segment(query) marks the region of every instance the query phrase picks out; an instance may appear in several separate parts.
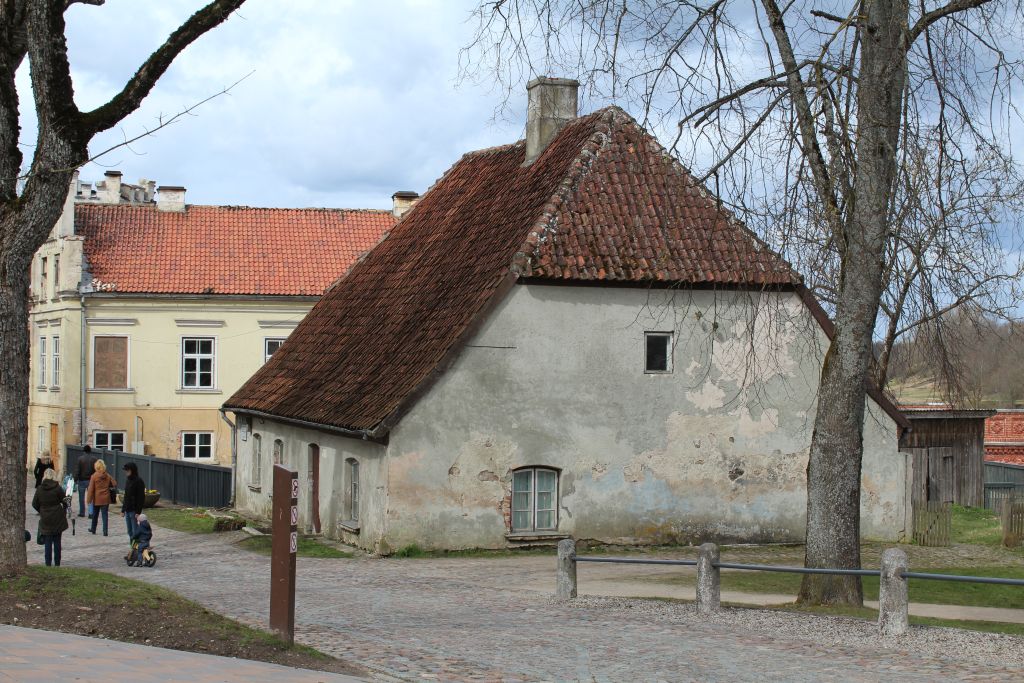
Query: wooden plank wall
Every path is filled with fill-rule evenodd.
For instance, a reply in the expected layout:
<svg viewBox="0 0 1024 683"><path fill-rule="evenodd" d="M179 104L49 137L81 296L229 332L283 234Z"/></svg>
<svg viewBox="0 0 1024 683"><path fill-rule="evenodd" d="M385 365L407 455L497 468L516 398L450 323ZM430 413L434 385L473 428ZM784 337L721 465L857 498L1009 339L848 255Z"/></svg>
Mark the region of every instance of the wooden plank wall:
<svg viewBox="0 0 1024 683"><path fill-rule="evenodd" d="M918 449L930 449L927 459L933 483L937 488L930 497L933 501L952 495L952 501L965 506L980 507L984 505L984 435L984 419L940 419L930 418L926 419L912 419L913 428L902 436L899 447L905 452L914 452ZM944 474L945 468L942 457L952 453L952 481L948 481L948 473ZM915 456L915 480L919 463ZM937 451L940 447L952 451Z"/></svg>

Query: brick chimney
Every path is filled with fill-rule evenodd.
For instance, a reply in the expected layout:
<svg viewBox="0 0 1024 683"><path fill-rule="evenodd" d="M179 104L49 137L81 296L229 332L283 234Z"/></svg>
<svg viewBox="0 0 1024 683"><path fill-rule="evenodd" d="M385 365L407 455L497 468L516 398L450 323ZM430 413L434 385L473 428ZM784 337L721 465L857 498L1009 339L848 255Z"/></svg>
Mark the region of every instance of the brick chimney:
<svg viewBox="0 0 1024 683"><path fill-rule="evenodd" d="M393 203L393 214L396 219L400 218L412 208L419 199L420 195L413 191L397 191L392 195Z"/></svg>
<svg viewBox="0 0 1024 683"><path fill-rule="evenodd" d="M560 78L539 77L527 83L528 99L526 142L526 157L524 165L529 165L537 158L564 125L578 116L578 92L579 84L576 80Z"/></svg>
<svg viewBox="0 0 1024 683"><path fill-rule="evenodd" d="M157 209L161 211L185 212L185 198L186 188L179 186L161 186L157 188Z"/></svg>

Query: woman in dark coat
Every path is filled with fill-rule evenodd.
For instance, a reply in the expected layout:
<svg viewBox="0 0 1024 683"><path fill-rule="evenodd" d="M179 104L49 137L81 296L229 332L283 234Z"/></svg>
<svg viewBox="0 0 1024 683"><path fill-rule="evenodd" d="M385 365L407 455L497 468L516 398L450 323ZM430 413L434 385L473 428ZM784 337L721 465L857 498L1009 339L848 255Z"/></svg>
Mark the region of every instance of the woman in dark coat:
<svg viewBox="0 0 1024 683"><path fill-rule="evenodd" d="M43 475L45 471L55 469L51 458L49 454L44 454L38 458L33 471L36 480L35 487L38 489L43 479Z"/></svg>
<svg viewBox="0 0 1024 683"><path fill-rule="evenodd" d="M123 469L128 473L122 501L122 513L125 518L128 536L131 540L135 533L137 522L137 515L142 514L145 495L145 485L143 480L139 477L137 465L133 462L129 462L124 465Z"/></svg>
<svg viewBox="0 0 1024 683"><path fill-rule="evenodd" d="M48 469L43 472L41 485L36 489L32 503L33 507L40 515L36 539L44 544L44 558L46 566L61 566L61 533L68 528L66 510L63 504L65 493L59 483L57 474L54 469Z"/></svg>

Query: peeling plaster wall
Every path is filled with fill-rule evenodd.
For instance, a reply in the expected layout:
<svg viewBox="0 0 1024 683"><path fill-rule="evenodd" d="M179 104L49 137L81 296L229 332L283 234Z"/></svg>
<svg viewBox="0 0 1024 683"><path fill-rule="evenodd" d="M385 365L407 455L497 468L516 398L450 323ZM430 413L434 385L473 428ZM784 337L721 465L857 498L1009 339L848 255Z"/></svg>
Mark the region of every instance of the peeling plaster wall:
<svg viewBox="0 0 1024 683"><path fill-rule="evenodd" d="M235 472L236 495L235 508L268 521L272 511L273 441L280 439L284 446L282 464L298 471L301 487L298 507L300 512L299 529L306 530L311 524L307 499L310 494L309 481L309 446L314 443L320 447L319 486L319 502L322 533L372 551L390 552L379 545L385 534L386 477L385 448L378 444L340 436L336 434L284 424L268 419L238 415L237 420L251 419L251 432L244 442L238 435L237 465ZM359 503L359 534L346 531L339 525L349 517L346 502L349 489L349 472L344 464L350 457L359 463L360 488ZM259 482L253 481L254 435L259 435L261 442L261 464Z"/></svg>
<svg viewBox="0 0 1024 683"><path fill-rule="evenodd" d="M528 285L516 286L453 365L392 431L388 451L387 541L393 548L412 543L435 548L500 547L508 544L511 470L528 465L559 468L559 533L607 542L638 543L718 541L801 541L805 525L805 471L814 417L816 386L827 339L795 294ZM864 440L862 532L866 538L897 539L906 521L906 458L898 453L895 423L870 400ZM644 331L675 331L672 374L644 374Z"/></svg>

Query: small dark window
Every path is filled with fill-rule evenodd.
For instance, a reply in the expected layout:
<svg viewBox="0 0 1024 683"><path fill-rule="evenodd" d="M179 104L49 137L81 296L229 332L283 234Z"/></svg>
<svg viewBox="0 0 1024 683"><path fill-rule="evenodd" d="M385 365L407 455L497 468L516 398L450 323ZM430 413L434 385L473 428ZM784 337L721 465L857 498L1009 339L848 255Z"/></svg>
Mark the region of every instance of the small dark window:
<svg viewBox="0 0 1024 683"><path fill-rule="evenodd" d="M668 332L646 332L645 337L645 372L652 373L668 373L672 371L671 361L672 333Z"/></svg>

